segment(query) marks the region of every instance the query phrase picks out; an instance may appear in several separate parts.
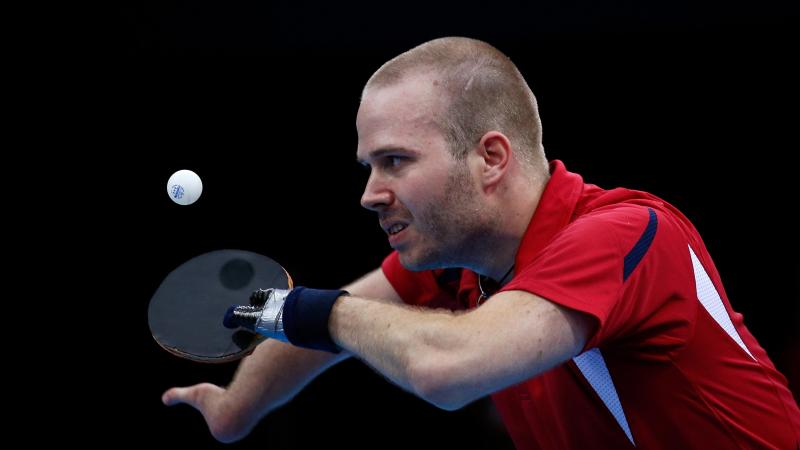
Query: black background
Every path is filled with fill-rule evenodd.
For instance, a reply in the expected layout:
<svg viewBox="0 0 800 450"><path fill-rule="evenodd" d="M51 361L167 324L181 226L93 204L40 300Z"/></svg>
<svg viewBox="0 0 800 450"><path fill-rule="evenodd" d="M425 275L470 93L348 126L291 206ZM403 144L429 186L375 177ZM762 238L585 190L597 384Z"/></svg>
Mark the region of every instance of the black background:
<svg viewBox="0 0 800 450"><path fill-rule="evenodd" d="M86 294L104 298L104 315L116 318L91 362L98 370L82 369L79 374L96 406L92 433L138 443L205 448L216 445L198 414L184 406L165 408L159 398L166 388L205 381L226 384L236 365L210 366L183 361L161 350L149 334L146 315L149 298L169 271L197 254L224 248L240 248L268 255L286 267L298 285L335 288L378 266L389 248L373 214L358 205L366 174L355 162L356 135L354 123L362 83L386 60L430 38L460 34L489 41L514 59L539 99L547 155L602 187L623 186L652 192L677 206L696 224L714 258L732 304L799 393L800 267L798 263L794 159L797 151L797 10L774 3L717 5L692 2L639 5L634 2L600 6L575 2L433 5L408 3L356 5L291 2L253 3L163 2L127 4L99 21L96 58L81 71L77 100L89 105L93 114L73 125L70 133L91 135L88 145L104 149L102 176L75 176L75 182L92 189L97 198L75 209L99 217L88 225L92 236L75 240L95 260L97 287ZM443 412L399 390L359 362L349 361L322 375L288 405L269 416L237 448L304 448L323 444L358 448L460 446L467 448L508 448L510 443L483 400L457 412ZM181 168L199 173L204 183L202 198L192 206L177 206L166 195L167 178Z"/></svg>

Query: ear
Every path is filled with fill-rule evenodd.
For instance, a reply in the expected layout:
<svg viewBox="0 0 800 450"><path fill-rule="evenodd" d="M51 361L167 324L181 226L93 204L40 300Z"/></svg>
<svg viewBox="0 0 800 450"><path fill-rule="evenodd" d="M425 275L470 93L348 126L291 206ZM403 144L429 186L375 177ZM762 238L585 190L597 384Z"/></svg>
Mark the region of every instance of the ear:
<svg viewBox="0 0 800 450"><path fill-rule="evenodd" d="M509 168L513 157L511 144L509 140L504 134L497 131L490 131L483 135L478 145L477 150L478 163L480 164L480 170L481 182L484 188L488 190L493 190L506 174Z"/></svg>

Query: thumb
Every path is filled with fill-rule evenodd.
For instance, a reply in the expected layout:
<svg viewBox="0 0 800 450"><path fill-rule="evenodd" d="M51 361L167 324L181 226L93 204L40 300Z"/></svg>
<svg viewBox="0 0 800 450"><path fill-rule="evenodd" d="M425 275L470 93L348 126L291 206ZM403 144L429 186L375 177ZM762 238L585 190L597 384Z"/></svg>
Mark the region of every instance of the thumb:
<svg viewBox="0 0 800 450"><path fill-rule="evenodd" d="M210 383L202 383L187 387L176 387L169 389L162 394L161 400L167 406L171 406L183 403L187 404L201 411L205 409L206 405L209 401L213 402L217 398L225 391L225 389Z"/></svg>
<svg viewBox="0 0 800 450"><path fill-rule="evenodd" d="M190 388L186 387L175 387L170 389L169 389L162 394L161 399L162 403L167 406L171 406L182 403L186 402L188 397L188 393Z"/></svg>
<svg viewBox="0 0 800 450"><path fill-rule="evenodd" d="M201 392L202 385L193 385L195 386L183 387L176 387L169 389L162 394L161 401L167 406L171 406L183 403L185 403L197 409L200 409L200 403L202 400L202 390Z"/></svg>

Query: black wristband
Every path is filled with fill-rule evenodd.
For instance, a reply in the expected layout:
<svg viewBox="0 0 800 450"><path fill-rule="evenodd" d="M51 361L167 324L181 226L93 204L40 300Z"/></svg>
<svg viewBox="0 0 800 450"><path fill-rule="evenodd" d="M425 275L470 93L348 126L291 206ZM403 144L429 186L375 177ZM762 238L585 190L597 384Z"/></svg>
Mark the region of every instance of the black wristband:
<svg viewBox="0 0 800 450"><path fill-rule="evenodd" d="M336 300L342 295L350 295L346 290L323 290L311 289L299 286L294 288L288 295L285 302L282 319L285 334L290 343L296 346L337 353L341 351L340 347L332 341L328 327L328 323L332 308Z"/></svg>

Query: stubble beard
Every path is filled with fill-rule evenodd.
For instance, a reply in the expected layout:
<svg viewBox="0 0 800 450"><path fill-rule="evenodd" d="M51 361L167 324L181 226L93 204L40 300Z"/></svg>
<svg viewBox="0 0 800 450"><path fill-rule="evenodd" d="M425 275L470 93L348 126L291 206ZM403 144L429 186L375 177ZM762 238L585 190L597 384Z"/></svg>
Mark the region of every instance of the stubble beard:
<svg viewBox="0 0 800 450"><path fill-rule="evenodd" d="M431 201L418 216L417 227L422 238L418 248L411 254L400 254L401 263L409 270L416 271L444 268L469 267L474 265L486 249L486 242L492 234L499 216L482 203L468 173L464 162L458 162L448 174L448 178L444 191L436 198Z"/></svg>

